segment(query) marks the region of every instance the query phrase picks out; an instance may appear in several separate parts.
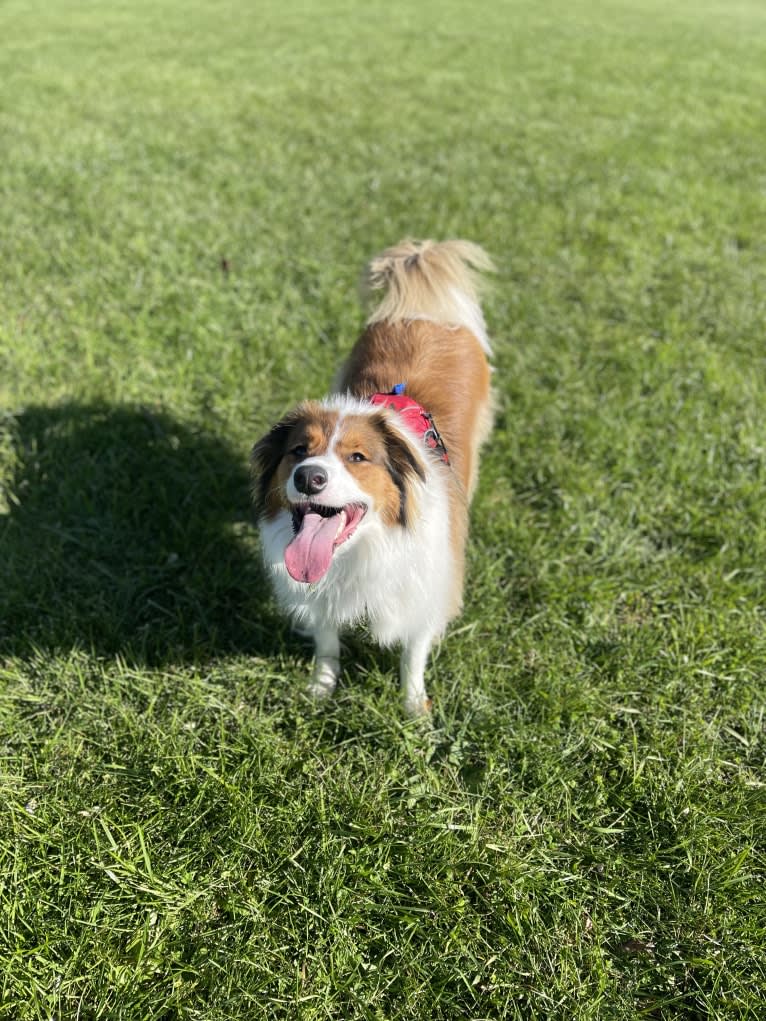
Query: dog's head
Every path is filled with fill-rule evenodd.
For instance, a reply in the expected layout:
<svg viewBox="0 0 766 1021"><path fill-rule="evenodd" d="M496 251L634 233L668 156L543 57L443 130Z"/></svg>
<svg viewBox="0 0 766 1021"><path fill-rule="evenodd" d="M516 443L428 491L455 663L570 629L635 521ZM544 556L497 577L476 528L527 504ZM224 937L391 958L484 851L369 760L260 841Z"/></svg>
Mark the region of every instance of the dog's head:
<svg viewBox="0 0 766 1021"><path fill-rule="evenodd" d="M255 505L260 518L269 520L285 514L291 516L293 536L285 548L284 559L289 575L299 582L314 583L326 575L337 552L356 540L372 523L391 528L408 528L416 511L416 486L425 479L425 465L417 447L385 412L357 402L329 401L325 403L305 402L288 414L255 445L252 454Z"/></svg>

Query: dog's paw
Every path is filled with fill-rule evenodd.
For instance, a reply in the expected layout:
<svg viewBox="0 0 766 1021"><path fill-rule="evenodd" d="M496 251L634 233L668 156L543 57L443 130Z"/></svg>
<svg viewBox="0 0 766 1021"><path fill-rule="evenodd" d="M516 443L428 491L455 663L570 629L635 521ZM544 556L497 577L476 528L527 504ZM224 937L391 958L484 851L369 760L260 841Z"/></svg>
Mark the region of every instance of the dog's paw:
<svg viewBox="0 0 766 1021"><path fill-rule="evenodd" d="M330 657L324 657L316 661L311 679L306 689L307 694L314 699L322 699L331 696L335 689L340 665L337 659Z"/></svg>
<svg viewBox="0 0 766 1021"><path fill-rule="evenodd" d="M313 700L319 701L329 698L334 692L335 688L335 684L325 684L312 679L307 685L305 689L306 695Z"/></svg>
<svg viewBox="0 0 766 1021"><path fill-rule="evenodd" d="M432 700L427 697L420 697L415 699L405 699L403 704L405 713L411 718L430 718L432 710Z"/></svg>

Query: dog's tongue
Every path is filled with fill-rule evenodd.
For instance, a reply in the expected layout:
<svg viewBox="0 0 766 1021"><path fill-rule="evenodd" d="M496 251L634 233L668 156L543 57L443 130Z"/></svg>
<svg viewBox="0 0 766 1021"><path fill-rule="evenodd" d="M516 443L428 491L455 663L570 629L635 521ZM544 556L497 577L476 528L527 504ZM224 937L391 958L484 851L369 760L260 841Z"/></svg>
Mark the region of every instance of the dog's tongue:
<svg viewBox="0 0 766 1021"><path fill-rule="evenodd" d="M330 566L334 548L334 543L343 519L338 515L324 517L310 509L304 515L299 532L286 548L284 557L287 571L294 580L305 583L315 583L325 575Z"/></svg>

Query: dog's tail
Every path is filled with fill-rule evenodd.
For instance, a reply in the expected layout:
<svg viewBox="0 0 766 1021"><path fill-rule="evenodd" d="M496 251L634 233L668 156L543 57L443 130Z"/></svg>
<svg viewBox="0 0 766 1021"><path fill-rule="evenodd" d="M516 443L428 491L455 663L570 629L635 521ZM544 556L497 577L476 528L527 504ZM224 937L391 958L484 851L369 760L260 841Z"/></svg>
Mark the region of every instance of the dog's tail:
<svg viewBox="0 0 766 1021"><path fill-rule="evenodd" d="M368 291L384 290L384 296L368 319L368 325L383 321L393 322L410 318L423 318L446 324L466 326L478 338L487 355L491 354L486 326L479 302L484 282L480 272L494 269L491 259L480 246L462 239L442 242L404 240L371 260L365 273L365 284Z"/></svg>

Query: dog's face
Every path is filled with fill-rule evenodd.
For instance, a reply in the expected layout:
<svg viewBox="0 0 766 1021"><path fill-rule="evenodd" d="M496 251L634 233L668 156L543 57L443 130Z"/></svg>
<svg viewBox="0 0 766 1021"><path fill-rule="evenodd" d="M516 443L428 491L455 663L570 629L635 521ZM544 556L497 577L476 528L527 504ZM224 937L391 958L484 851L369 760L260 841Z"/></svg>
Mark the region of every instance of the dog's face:
<svg viewBox="0 0 766 1021"><path fill-rule="evenodd" d="M415 486L426 477L423 462L416 448L391 422L384 411L339 408L308 401L290 413L253 447L254 501L260 517L272 520L280 515L291 515L293 536L285 548L284 563L293 580L314 584L326 574L337 551L356 541L374 521L390 528L408 527L415 509Z"/></svg>

